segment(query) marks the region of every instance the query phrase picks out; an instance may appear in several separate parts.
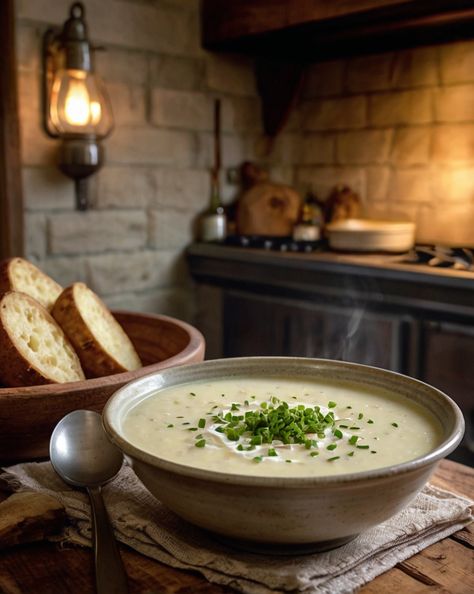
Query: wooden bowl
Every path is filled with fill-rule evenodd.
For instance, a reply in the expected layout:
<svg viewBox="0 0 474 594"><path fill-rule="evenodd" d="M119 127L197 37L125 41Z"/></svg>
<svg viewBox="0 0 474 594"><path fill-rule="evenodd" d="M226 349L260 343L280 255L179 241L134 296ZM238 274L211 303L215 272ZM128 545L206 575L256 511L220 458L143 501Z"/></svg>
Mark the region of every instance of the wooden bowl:
<svg viewBox="0 0 474 594"><path fill-rule="evenodd" d="M167 316L119 311L113 313L129 336L138 352L144 365L141 369L119 374L76 382L27 387L0 388L0 462L4 464L27 460L49 457L49 441L52 431L59 420L68 413L77 409L87 409L101 412L109 397L119 388L130 381L151 373L167 368L204 360L205 340L201 333L189 324Z"/></svg>

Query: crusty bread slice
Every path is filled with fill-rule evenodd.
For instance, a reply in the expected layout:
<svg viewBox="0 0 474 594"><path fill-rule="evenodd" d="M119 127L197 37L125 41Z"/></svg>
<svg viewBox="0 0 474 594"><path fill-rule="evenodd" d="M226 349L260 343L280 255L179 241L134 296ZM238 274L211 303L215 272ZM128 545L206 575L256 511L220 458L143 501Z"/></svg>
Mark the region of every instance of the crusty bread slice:
<svg viewBox="0 0 474 594"><path fill-rule="evenodd" d="M49 311L51 311L53 304L64 288L30 262L22 258L16 257L4 260L0 264L0 296L9 291L15 291L22 292L34 298Z"/></svg>
<svg viewBox="0 0 474 594"><path fill-rule="evenodd" d="M11 387L80 381L85 379L78 357L62 330L44 307L33 298L23 293L11 291L6 293L0 300L0 382Z"/></svg>
<svg viewBox="0 0 474 594"><path fill-rule="evenodd" d="M106 306L98 296L83 283L77 282L66 288L58 298L52 310L52 314L72 343L81 361L82 366L87 377L99 377L137 369L142 366L140 359L131 341L123 329Z"/></svg>

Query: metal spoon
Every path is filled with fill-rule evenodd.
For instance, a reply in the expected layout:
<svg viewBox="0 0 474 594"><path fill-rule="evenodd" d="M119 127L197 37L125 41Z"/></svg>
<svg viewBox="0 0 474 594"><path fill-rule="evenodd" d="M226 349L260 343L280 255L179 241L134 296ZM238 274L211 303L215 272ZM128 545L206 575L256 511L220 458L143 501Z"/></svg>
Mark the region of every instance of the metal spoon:
<svg viewBox="0 0 474 594"><path fill-rule="evenodd" d="M50 440L50 458L54 469L63 480L73 486L85 488L91 501L95 564L96 590L98 594L127 594L128 590L125 572L101 493L101 486L112 479L120 470L123 460L123 454L115 445L110 442L102 427L101 416L96 412L84 410L77 410L65 416L55 427Z"/></svg>

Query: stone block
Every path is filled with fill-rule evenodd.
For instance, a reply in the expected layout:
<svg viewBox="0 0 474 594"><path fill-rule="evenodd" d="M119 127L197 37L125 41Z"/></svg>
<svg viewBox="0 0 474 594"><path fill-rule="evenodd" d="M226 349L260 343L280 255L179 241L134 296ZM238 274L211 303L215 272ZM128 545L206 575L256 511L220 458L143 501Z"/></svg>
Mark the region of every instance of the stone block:
<svg viewBox="0 0 474 594"><path fill-rule="evenodd" d="M302 126L307 131L341 130L345 129L362 128L366 123L366 99L363 95L343 98L326 99L310 102L306 102L302 107Z"/></svg>
<svg viewBox="0 0 474 594"><path fill-rule="evenodd" d="M418 48L398 52L395 56L393 68L393 72L391 76L392 86L396 88L409 88L427 86L433 86L438 84L437 47L420 47Z"/></svg>
<svg viewBox="0 0 474 594"><path fill-rule="evenodd" d="M432 158L437 161L458 162L472 162L474 154L474 124L469 124L459 125L454 124L452 125L441 125L434 127L432 132L433 136L432 150L433 150Z"/></svg>
<svg viewBox="0 0 474 594"><path fill-rule="evenodd" d="M148 80L148 60L146 52L136 51L114 47L107 47L106 51L96 52L95 59L97 73L107 82L123 83L137 87L147 84Z"/></svg>
<svg viewBox="0 0 474 594"><path fill-rule="evenodd" d="M243 134L237 135L223 134L221 138L221 158L223 167L235 167L241 164L245 160L251 160L256 157L257 151L255 143L257 137ZM196 167L209 169L214 166L214 145L213 134L204 132L197 135L197 146Z"/></svg>
<svg viewBox="0 0 474 594"><path fill-rule="evenodd" d="M366 179L365 170L360 167L313 167L301 167L297 169L296 180L298 187L304 187L315 192L318 197L325 200L336 186L342 184L349 186L354 191L358 193L362 200L365 200L366 194Z"/></svg>
<svg viewBox="0 0 474 594"><path fill-rule="evenodd" d="M438 122L474 122L474 84L469 85L461 85L445 87L440 87L434 91L434 106L435 120Z"/></svg>
<svg viewBox="0 0 474 594"><path fill-rule="evenodd" d="M245 97L227 97L222 100L221 110L222 128L223 132L239 133L239 132L259 134L263 133L261 111L261 104L259 100L255 98Z"/></svg>
<svg viewBox="0 0 474 594"><path fill-rule="evenodd" d="M17 64L20 69L33 70L39 70L40 64L42 37L40 29L37 27L28 23L18 21L16 31L16 40Z"/></svg>
<svg viewBox="0 0 474 594"><path fill-rule="evenodd" d="M139 249L145 246L147 238L147 223L146 214L141 211L114 211L93 211L53 214L49 215L49 243L50 253L56 255L62 254L66 255L110 251L118 251Z"/></svg>
<svg viewBox="0 0 474 594"><path fill-rule="evenodd" d="M188 290L177 288L168 288L155 290L129 293L118 295L106 296L105 301L111 309L123 309L137 312L152 313L157 313L170 316L185 321L192 322L195 309L193 295Z"/></svg>
<svg viewBox="0 0 474 594"><path fill-rule="evenodd" d="M369 96L369 123L376 126L385 126L403 124L420 124L432 122L431 99L431 90L416 90L414 91L403 91Z"/></svg>
<svg viewBox="0 0 474 594"><path fill-rule="evenodd" d="M72 256L70 257L47 257L40 265L41 269L64 287L66 287L75 282L83 282L88 283L88 276L86 271L85 260L82 256Z"/></svg>
<svg viewBox="0 0 474 594"><path fill-rule="evenodd" d="M271 163L268 167L268 171L269 177L274 182L292 186L294 184L295 174L295 168L291 166L281 166L277 164L273 165Z"/></svg>
<svg viewBox="0 0 474 594"><path fill-rule="evenodd" d="M149 214L149 240L150 246L157 249L172 250L177 250L182 249L193 240L194 235L194 231L193 227L195 222L189 214L174 210L166 210L162 209L158 210L152 209Z"/></svg>
<svg viewBox="0 0 474 594"><path fill-rule="evenodd" d="M151 103L151 122L155 125L165 127L180 128L196 130L212 130L213 122L213 105L211 97L202 93L155 88L152 92Z"/></svg>
<svg viewBox="0 0 474 594"><path fill-rule="evenodd" d="M90 287L100 295L108 295L139 291L161 287L168 287L183 281L187 277L182 256L175 251L142 251L126 253L119 253L90 256L87 260L87 268Z"/></svg>
<svg viewBox="0 0 474 594"><path fill-rule="evenodd" d="M474 82L474 40L468 40L455 43L446 44L439 47L440 57L441 81L445 84L453 83Z"/></svg>
<svg viewBox="0 0 474 594"><path fill-rule="evenodd" d="M341 133L337 135L336 150L336 154L337 162L344 165L381 163L386 162L388 158L393 134L393 130L365 130L363 131L354 131Z"/></svg>
<svg viewBox="0 0 474 594"><path fill-rule="evenodd" d="M378 202L383 202L384 204L389 194L390 183L392 174L391 168L386 166L373 166L367 168L366 172L367 182L367 204L374 204Z"/></svg>
<svg viewBox="0 0 474 594"><path fill-rule="evenodd" d="M253 60L244 56L217 54L206 54L206 82L209 90L237 95L257 95Z"/></svg>
<svg viewBox="0 0 474 594"><path fill-rule="evenodd" d="M204 80L204 60L191 57L184 57L168 55L152 55L150 58L150 84L154 87L187 91L201 90Z"/></svg>
<svg viewBox="0 0 474 594"><path fill-rule="evenodd" d="M432 179L433 193L434 201L446 204L457 203L474 204L474 165L466 168L436 168L431 172Z"/></svg>
<svg viewBox="0 0 474 594"><path fill-rule="evenodd" d="M22 171L24 201L24 205L27 210L70 210L74 209L75 199L74 184L72 180L60 172L58 168L54 167L24 167Z"/></svg>
<svg viewBox="0 0 474 594"><path fill-rule="evenodd" d="M46 255L47 251L47 227L46 216L42 213L34 213L28 212L24 214L24 236L25 254L26 258L35 260L36 261L43 259Z"/></svg>
<svg viewBox="0 0 474 594"><path fill-rule="evenodd" d="M188 166L193 164L196 157L194 136L189 132L165 130L148 127L123 127L115 130L106 143L107 151L107 159L108 163L142 165L167 164L177 166Z"/></svg>
<svg viewBox="0 0 474 594"><path fill-rule="evenodd" d="M309 65L306 73L302 96L307 99L339 95L342 93L345 62L342 60L336 60L334 61L322 62Z"/></svg>
<svg viewBox="0 0 474 594"><path fill-rule="evenodd" d="M351 92L364 92L390 89L392 83L391 78L394 56L392 53L378 54L358 57L348 60L346 68L346 74L345 87Z"/></svg>
<svg viewBox="0 0 474 594"><path fill-rule="evenodd" d="M472 235L472 231L474 223L474 203L464 203L454 204L450 202L434 202L421 208L420 209L417 222L417 241L428 244L453 245L473 245Z"/></svg>
<svg viewBox="0 0 474 594"><path fill-rule="evenodd" d="M302 140L302 164L333 164L335 160L335 136L332 134L326 134L315 134L305 135Z"/></svg>
<svg viewBox="0 0 474 594"><path fill-rule="evenodd" d="M146 208L153 199L155 192L155 186L154 179L151 169L144 167L128 167L106 166L96 175L97 185L97 192L96 207L100 209L115 208Z"/></svg>
<svg viewBox="0 0 474 594"><path fill-rule="evenodd" d="M95 42L145 50L182 55L193 53L198 46L199 34L197 15L192 11L181 11L154 3L120 1L116 0L102 0L98 2L88 2L86 16L88 22L90 38ZM61 25L69 13L70 4L69 0L23 0L19 5L18 14L19 18L51 24Z"/></svg>
<svg viewBox="0 0 474 594"><path fill-rule="evenodd" d="M151 207L177 210L188 213L188 215L197 213L203 210L208 204L210 195L210 175L209 171L189 169L161 168L163 169L155 169L152 174L153 178L154 194L150 202Z"/></svg>
<svg viewBox="0 0 474 594"><path fill-rule="evenodd" d="M392 149L390 155L390 160L397 165L422 165L428 163L430 154L431 130L429 127L412 127L408 128L402 128L395 130Z"/></svg>
<svg viewBox="0 0 474 594"><path fill-rule="evenodd" d="M126 83L116 82L108 82L106 86L110 99L115 123L118 126L143 125L146 121L145 105L146 97L145 87L130 85Z"/></svg>
<svg viewBox="0 0 474 594"><path fill-rule="evenodd" d="M396 169L393 173L389 191L389 198L391 202L428 203L431 199L431 180L428 168L412 168L410 169Z"/></svg>
<svg viewBox="0 0 474 594"><path fill-rule="evenodd" d="M257 157L263 162L267 164L276 164L284 166L300 164L301 160L301 143L299 134L289 133L281 133L270 147L270 151L268 148L267 139L262 137L258 139L254 145ZM247 160L249 157L245 157Z"/></svg>

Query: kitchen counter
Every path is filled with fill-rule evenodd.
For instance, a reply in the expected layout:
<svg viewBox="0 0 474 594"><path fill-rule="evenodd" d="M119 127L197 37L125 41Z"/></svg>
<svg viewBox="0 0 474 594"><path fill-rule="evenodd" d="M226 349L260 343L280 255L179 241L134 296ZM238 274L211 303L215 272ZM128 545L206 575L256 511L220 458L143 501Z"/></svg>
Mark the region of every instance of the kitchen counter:
<svg viewBox="0 0 474 594"><path fill-rule="evenodd" d="M434 312L439 311L449 314L474 317L474 272L431 267L424 265L402 263L403 256L382 254L355 254L330 252L298 253L234 247L196 242L187 249L188 259L193 276L202 283L207 281L224 286L263 286L310 296L315 293L341 298L345 297L352 298L362 294L367 301L375 304L379 301L390 303L395 307L418 306Z"/></svg>
<svg viewBox="0 0 474 594"><path fill-rule="evenodd" d="M94 594L93 558L92 550L76 547L63 549L53 543L39 543L15 547L0 554L0 591L10 594L28 593L41 594ZM421 594L439 593L448 594L466 594L474 591L474 580L472 570L472 550L474 546L474 532L472 524L450 537L434 544L375 579L360 590L360 594L390 594L399 591ZM130 594L174 594L181 593L221 594L233 592L230 588L209 583L200 575L175 569L143 556L121 545L121 551L129 581ZM448 461L442 461L431 481L436 486L468 496L474 492L474 470Z"/></svg>

